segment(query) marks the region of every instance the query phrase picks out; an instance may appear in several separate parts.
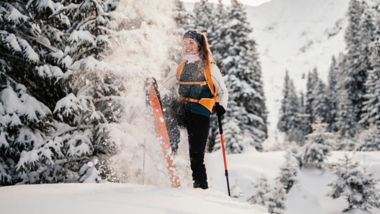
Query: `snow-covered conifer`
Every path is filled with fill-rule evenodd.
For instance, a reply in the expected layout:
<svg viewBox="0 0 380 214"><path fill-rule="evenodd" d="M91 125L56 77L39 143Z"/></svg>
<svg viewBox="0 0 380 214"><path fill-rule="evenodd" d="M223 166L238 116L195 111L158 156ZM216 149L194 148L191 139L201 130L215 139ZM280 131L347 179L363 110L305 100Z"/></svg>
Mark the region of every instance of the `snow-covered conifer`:
<svg viewBox="0 0 380 214"><path fill-rule="evenodd" d="M340 162L336 167L335 172L337 179L328 185L332 188L329 194L334 200L338 198L343 197L347 200L348 206L344 211L345 212L354 209L358 209L366 211L373 207L380 208L380 197L378 187L377 189L378 180L375 179L372 174L361 168L358 163L353 161L346 155Z"/></svg>
<svg viewBox="0 0 380 214"><path fill-rule="evenodd" d="M265 99L263 91L263 85L261 81L261 66L258 58L258 54L256 48L256 42L250 36L252 30L247 21L247 14L242 4L234 0L229 11L228 20L226 24L227 29L225 39L228 46L224 47L227 51L228 57L224 58L222 63L225 67L226 75L225 80L230 93L229 110L226 114L225 121L230 122L232 118L235 118L239 128L245 139L250 141L246 144L254 147L258 150L262 150L262 143L267 137L267 110L265 104ZM226 138L226 142L233 139Z"/></svg>
<svg viewBox="0 0 380 214"><path fill-rule="evenodd" d="M297 161L291 152L287 152L285 156L285 163L281 166L280 170L280 174L277 178L277 181L282 184L282 186L287 194L289 192L296 182L297 181L298 169Z"/></svg>
<svg viewBox="0 0 380 214"><path fill-rule="evenodd" d="M270 195L269 196L267 203L268 212L272 214L284 214L286 210L285 199L286 201L286 195L285 191L282 186L282 185L277 183L274 189L272 190Z"/></svg>
<svg viewBox="0 0 380 214"><path fill-rule="evenodd" d="M319 118L313 126L313 132L306 136L306 143L303 148L303 152L302 157L303 161L303 165L307 167L312 167L323 168L325 163L326 158L330 155L331 145L332 134L326 131L327 125L326 123L322 123Z"/></svg>
<svg viewBox="0 0 380 214"><path fill-rule="evenodd" d="M257 204L265 206L268 200L271 193L271 189L267 178L263 175L257 180L257 181L254 186L254 192L251 197L249 197L247 201L252 204Z"/></svg>

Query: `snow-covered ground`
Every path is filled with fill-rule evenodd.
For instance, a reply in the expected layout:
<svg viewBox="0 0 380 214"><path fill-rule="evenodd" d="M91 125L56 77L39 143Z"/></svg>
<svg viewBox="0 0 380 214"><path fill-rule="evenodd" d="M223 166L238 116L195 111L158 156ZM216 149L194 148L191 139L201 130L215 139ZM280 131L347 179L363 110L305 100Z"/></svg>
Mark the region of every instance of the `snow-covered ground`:
<svg viewBox="0 0 380 214"><path fill-rule="evenodd" d="M251 205L244 201L251 196L254 189L253 184L261 175L265 175L272 184L284 160L284 152L266 152L262 153L252 152L235 155L228 155L229 171L232 194L239 197L230 199L227 195L221 152L206 154L206 166L208 171L210 190L192 189L190 183L184 183L182 187L175 189L169 187L165 184L158 186L135 184L114 184L110 183L94 184L64 184L42 185L24 185L5 187L0 187L0 201L1 213L8 214L20 214L24 213L33 214L45 214L89 213L93 214L108 213L210 213L244 213L266 214L265 208ZM308 170L302 170L297 179L298 181L288 194L286 200L287 214L339 214L346 206L346 202L342 199L333 200L326 195L330 188L326 185L334 180L334 176L330 171ZM380 179L380 157L379 152L362 152L353 154L354 158L362 165L367 167L370 172L374 173L376 178ZM334 152L328 162L333 163L343 156L345 152ZM380 213L380 210L373 210L372 214ZM178 170L188 170L183 168Z"/></svg>
<svg viewBox="0 0 380 214"><path fill-rule="evenodd" d="M112 214L139 213L161 214L162 213L180 214L199 213L227 213L246 214L253 213L262 214L266 213L244 203L231 199L223 193L209 190L205 191L196 189L182 188L177 189L128 184L65 184L43 185L35 185L4 187L0 188L0 207L2 214L21 214L25 213L32 214L101 214L108 213Z"/></svg>
<svg viewBox="0 0 380 214"><path fill-rule="evenodd" d="M326 195L330 190L328 186L335 178L331 171L327 170L323 171L319 170L302 169L297 178L298 181L286 197L286 214L337 214L347 207L347 203L342 199L332 199ZM285 160L284 157L285 152L266 152L262 153L252 152L243 154L229 155L230 179L234 195L240 195L239 201L245 201L251 196L254 191L254 184L261 175L266 176L273 185L275 177L279 175L280 167ZM352 156L354 160L358 161L360 165L368 169L378 179L380 179L380 152L358 152L353 154L345 152L333 152L331 156L328 160L328 163L336 163L339 159L343 158L345 154ZM214 189L221 191L225 188L225 181L222 162L217 160L222 160L221 154L215 153L208 155L206 163L207 163L209 172L211 174L210 182ZM371 213L380 213L380 208Z"/></svg>
<svg viewBox="0 0 380 214"><path fill-rule="evenodd" d="M334 200L326 195L331 190L329 189L328 184L335 180L335 176L330 171L310 170L302 170L298 176L299 181L288 194L286 203L287 207L287 213L292 214L299 214L303 213L314 214L335 214L342 213L341 211L347 207L347 202L342 198ZM354 160L358 161L360 165L368 169L378 179L380 179L380 159L379 152L363 152L359 153L353 154ZM338 159L343 158L345 152L334 152L332 156L329 160L330 163L335 163ZM373 209L371 213L375 214L380 213L380 209ZM363 213L357 210L356 210L349 213Z"/></svg>
<svg viewBox="0 0 380 214"><path fill-rule="evenodd" d="M254 6L260 5L266 2L271 1L269 0L240 0L241 3L242 1L242 3L247 5ZM229 0L222 0L223 4L230 5L231 3L231 1ZM182 0L185 2L189 2L192 3L200 1L198 0ZM218 3L218 0L209 0L209 2L216 3L214 4Z"/></svg>

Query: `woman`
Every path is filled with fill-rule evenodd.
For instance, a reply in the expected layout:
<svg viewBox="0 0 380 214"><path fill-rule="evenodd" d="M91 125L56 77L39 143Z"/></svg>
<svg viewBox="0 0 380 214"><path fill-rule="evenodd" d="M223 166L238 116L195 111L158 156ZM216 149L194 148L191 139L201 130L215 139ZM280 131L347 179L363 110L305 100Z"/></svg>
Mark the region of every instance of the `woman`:
<svg viewBox="0 0 380 214"><path fill-rule="evenodd" d="M170 75L163 84L170 87L176 85L178 94L177 99L179 103L176 110L178 123L186 127L188 134L190 161L192 171L193 183L194 188L208 189L207 176L204 161L205 148L208 137L210 125L210 114L215 111L220 116L224 114L227 105L228 95L226 87L223 80L221 72L212 59L212 55L208 45L208 41L206 36L195 31L187 31L183 37L183 62L177 67L176 72Z"/></svg>

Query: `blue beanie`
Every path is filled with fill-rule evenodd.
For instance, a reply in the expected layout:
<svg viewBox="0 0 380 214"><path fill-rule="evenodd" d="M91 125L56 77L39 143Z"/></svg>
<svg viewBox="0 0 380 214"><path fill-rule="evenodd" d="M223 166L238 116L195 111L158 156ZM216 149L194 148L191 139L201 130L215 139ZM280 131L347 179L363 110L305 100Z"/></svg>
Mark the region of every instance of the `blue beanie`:
<svg viewBox="0 0 380 214"><path fill-rule="evenodd" d="M203 42L203 38L201 34L195 31L188 31L184 34L183 38L190 38L194 40L198 43L199 46L202 46Z"/></svg>

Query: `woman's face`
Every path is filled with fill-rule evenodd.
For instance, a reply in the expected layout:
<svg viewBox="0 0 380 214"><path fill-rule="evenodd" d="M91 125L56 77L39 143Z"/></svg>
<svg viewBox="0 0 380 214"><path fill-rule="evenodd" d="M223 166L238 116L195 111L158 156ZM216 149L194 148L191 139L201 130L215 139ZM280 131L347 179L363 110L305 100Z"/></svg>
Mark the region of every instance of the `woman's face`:
<svg viewBox="0 0 380 214"><path fill-rule="evenodd" d="M195 40L194 40L190 38L184 38L183 41L183 49L185 54L197 55L199 53L199 49L198 45Z"/></svg>

